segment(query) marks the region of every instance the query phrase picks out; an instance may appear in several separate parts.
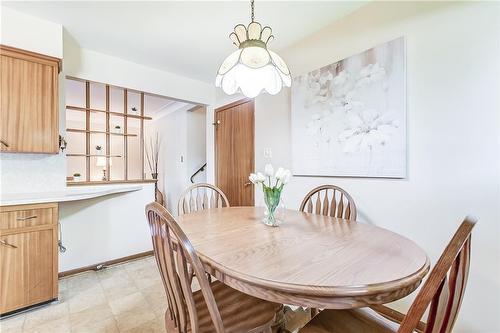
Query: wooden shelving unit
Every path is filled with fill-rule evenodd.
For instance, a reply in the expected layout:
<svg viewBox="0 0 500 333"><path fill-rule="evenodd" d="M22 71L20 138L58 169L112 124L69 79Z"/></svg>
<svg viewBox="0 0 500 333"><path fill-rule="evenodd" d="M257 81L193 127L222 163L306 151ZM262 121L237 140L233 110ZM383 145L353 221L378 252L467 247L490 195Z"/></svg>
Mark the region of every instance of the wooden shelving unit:
<svg viewBox="0 0 500 333"><path fill-rule="evenodd" d="M94 154L67 154L66 156L74 156L85 157L107 157L107 158L111 157L115 157L119 158L123 156L121 155L112 155Z"/></svg>
<svg viewBox="0 0 500 333"><path fill-rule="evenodd" d="M74 106L66 105L66 109L70 110L86 112L87 111L99 113L106 113L111 115L124 117L140 119L147 120L152 120L152 118L151 117L132 114L126 114L118 112L109 111L96 109L80 107Z"/></svg>
<svg viewBox="0 0 500 333"><path fill-rule="evenodd" d="M68 132L87 133L106 134L120 136L124 136L137 137L137 134L128 134L111 132L107 131L89 130L77 129L71 128L67 128L66 131Z"/></svg>
<svg viewBox="0 0 500 333"><path fill-rule="evenodd" d="M120 180L98 181L92 181L88 182L84 181L68 181L67 184L69 186L77 186L94 185L115 184L123 184L152 183L156 183L157 181L158 180L150 179L146 179L142 180L128 180L124 181Z"/></svg>
<svg viewBox="0 0 500 333"><path fill-rule="evenodd" d="M65 156L72 157L85 157L85 169L86 167L85 181L73 182L68 180L67 185L77 185L94 184L140 182L149 181L144 178L144 121L153 119L144 115L144 97L145 93L131 90L135 96L140 95L140 109L137 115L128 113L128 89L120 87L112 87L121 89L123 92L123 112L111 111L110 104L110 85L71 77L66 77L66 79L85 83L85 107L67 104L65 109L85 113L85 129L81 128L67 128L66 132L81 133L85 135L85 154L69 153ZM129 145L128 138L139 137L139 141L140 149L139 156L141 168L141 177L138 179L129 179L128 161L129 155ZM106 162L105 173L107 177L107 181L99 181L91 180L91 157L106 157ZM105 109L91 107L91 84L104 85L105 89ZM110 180L110 157L123 158L123 180ZM92 154L91 139L92 134L105 134L105 147L104 151L108 154ZM123 154L114 154L110 151L111 145L110 136L119 136L123 137ZM91 113L100 113L105 115L105 130L97 129L93 129L91 123ZM123 117L123 133L112 132L110 126L110 120L111 116ZM138 133L130 133L128 127L128 119L139 119L139 125Z"/></svg>

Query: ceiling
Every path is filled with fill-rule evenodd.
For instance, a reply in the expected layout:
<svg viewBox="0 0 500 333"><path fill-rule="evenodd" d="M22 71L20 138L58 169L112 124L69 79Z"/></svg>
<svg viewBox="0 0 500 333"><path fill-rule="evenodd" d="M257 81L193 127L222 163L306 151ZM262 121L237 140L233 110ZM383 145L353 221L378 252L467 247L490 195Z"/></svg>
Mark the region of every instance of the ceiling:
<svg viewBox="0 0 500 333"><path fill-rule="evenodd" d="M213 82L219 65L234 48L228 36L237 23L249 24L250 19L249 1L211 1L195 2L191 1L165 2L104 2L46 2L3 1L2 5L51 21L62 24L81 47L207 82ZM269 47L277 51L296 42L315 31L347 15L362 6L367 1L286 1L256 1L255 6L255 20L273 28L275 39Z"/></svg>

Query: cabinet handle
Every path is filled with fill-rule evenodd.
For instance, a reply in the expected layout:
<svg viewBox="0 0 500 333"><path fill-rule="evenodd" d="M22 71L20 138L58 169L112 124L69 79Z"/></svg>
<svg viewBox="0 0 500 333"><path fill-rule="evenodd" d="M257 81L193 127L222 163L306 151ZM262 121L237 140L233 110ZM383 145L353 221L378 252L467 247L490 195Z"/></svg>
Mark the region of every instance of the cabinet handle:
<svg viewBox="0 0 500 333"><path fill-rule="evenodd" d="M5 141L1 140L0 139L0 143L4 146L8 148L9 146Z"/></svg>
<svg viewBox="0 0 500 333"><path fill-rule="evenodd" d="M31 215L33 216L23 217L19 217L15 220L19 221L23 221L31 219L37 218L37 215Z"/></svg>
<svg viewBox="0 0 500 333"><path fill-rule="evenodd" d="M4 240L0 240L0 244L16 249L18 247L14 245L9 243L8 242Z"/></svg>

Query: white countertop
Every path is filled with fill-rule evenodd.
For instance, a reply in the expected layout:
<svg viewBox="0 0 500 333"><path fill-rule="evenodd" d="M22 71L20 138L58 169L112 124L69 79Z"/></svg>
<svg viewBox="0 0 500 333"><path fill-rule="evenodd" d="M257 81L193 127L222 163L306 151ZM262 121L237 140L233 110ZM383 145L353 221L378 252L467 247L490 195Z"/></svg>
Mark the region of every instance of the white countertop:
<svg viewBox="0 0 500 333"><path fill-rule="evenodd" d="M127 184L107 185L69 187L60 191L51 192L29 193L2 193L0 197L0 205L4 206L15 205L32 204L73 201L88 199L119 193L141 190L145 184Z"/></svg>

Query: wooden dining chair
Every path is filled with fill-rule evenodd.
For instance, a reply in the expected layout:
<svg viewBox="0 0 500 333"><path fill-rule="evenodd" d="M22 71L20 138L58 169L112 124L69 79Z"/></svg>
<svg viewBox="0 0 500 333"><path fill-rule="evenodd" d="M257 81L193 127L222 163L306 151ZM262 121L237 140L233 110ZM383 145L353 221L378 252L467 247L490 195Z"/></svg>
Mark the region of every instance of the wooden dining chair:
<svg viewBox="0 0 500 333"><path fill-rule="evenodd" d="M213 185L205 183L200 183L192 186L185 190L185 191L181 196L178 203L178 215L180 215L205 209L214 208L229 207L230 205L226 195L217 187Z"/></svg>
<svg viewBox="0 0 500 333"><path fill-rule="evenodd" d="M322 185L311 190L304 198L300 206L300 211L345 219L347 220L356 221L357 215L356 206L352 197L343 189L334 185Z"/></svg>
<svg viewBox="0 0 500 333"><path fill-rule="evenodd" d="M168 328L175 327L178 333L232 332L270 333L277 312L281 309L281 305L262 300L240 292L225 285L218 281L209 283L203 266L192 245L172 215L162 206L154 201L145 207L151 233L155 257L161 275L169 306L165 314L165 321ZM194 292L191 287L193 278L197 279L201 289Z"/></svg>
<svg viewBox="0 0 500 333"><path fill-rule="evenodd" d="M393 310L393 315L389 316L387 311L379 311L380 307L349 310L325 310L312 319L308 324L298 332L302 333L355 333L384 333L388 332L409 333L413 332L436 333L448 333L452 331L464 294L467 281L470 261L471 232L476 222L475 218L467 217L462 223L441 256L415 299L406 315ZM428 308L427 323L420 321ZM401 317L397 324L388 318L394 318Z"/></svg>

